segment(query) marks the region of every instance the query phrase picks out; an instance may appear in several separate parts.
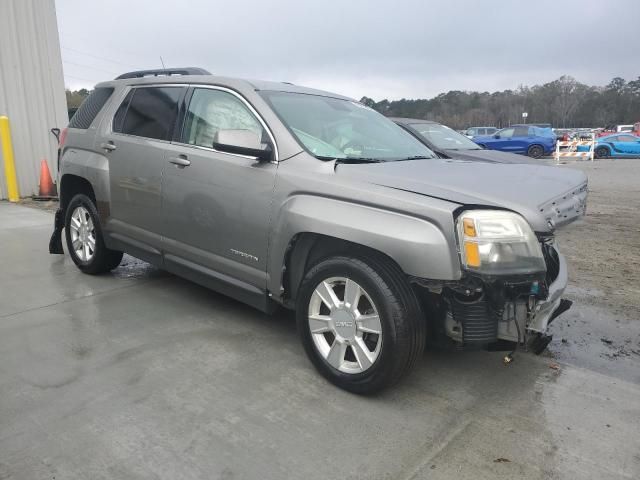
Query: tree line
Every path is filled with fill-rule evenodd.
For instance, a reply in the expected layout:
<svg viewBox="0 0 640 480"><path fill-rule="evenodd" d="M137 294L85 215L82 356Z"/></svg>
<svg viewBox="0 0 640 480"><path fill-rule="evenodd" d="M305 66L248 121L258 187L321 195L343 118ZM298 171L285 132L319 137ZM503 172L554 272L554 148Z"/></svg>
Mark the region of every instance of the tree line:
<svg viewBox="0 0 640 480"><path fill-rule="evenodd" d="M90 94L89 90L83 88L83 89L72 91L67 88L66 93L67 109L77 109L81 104L84 99Z"/></svg>
<svg viewBox="0 0 640 480"><path fill-rule="evenodd" d="M640 121L640 77L628 82L617 76L605 87L586 85L569 76L563 76L558 79L548 83L531 87L521 86L516 89L496 92L450 91L429 99L404 99L393 101L385 100L377 101L365 96L360 101L385 115L433 120L457 129L473 126L492 126L501 127L523 122L522 113L528 112L527 123L550 123L556 128L573 127L602 127L615 124L628 124ZM66 90L68 109L77 108L90 92L85 89L74 91Z"/></svg>
<svg viewBox="0 0 640 480"><path fill-rule="evenodd" d="M516 123L523 123L522 112L528 112L527 123L551 123L555 128L574 127L602 127L614 124L630 124L640 121L640 77L628 82L616 76L606 87L589 86L579 82L571 76L564 76L545 84L531 87L521 86L514 90L506 90L492 93L469 91L450 91L429 99L403 99L394 101L384 100L378 102L366 96L362 98L361 102L387 116L393 116L432 120L459 129L475 126L490 126L503 127Z"/></svg>

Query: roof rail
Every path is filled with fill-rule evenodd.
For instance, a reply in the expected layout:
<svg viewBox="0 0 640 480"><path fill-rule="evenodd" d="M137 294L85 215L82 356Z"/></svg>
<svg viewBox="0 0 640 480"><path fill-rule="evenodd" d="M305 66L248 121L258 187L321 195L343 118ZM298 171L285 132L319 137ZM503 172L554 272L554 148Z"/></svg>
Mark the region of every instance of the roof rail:
<svg viewBox="0 0 640 480"><path fill-rule="evenodd" d="M204 69L196 67L186 67L184 68L158 69L133 71L125 73L118 76L115 80L137 78L141 78L149 76L161 76L184 75L211 75L211 73Z"/></svg>

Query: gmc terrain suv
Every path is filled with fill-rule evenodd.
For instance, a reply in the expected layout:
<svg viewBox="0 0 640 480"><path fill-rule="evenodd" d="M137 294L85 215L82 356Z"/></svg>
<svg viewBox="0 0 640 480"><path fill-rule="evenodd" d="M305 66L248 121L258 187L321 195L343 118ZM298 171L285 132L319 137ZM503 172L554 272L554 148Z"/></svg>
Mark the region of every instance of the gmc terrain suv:
<svg viewBox="0 0 640 480"><path fill-rule="evenodd" d="M393 122L351 98L286 83L250 81L213 76L199 69L132 72L96 86L61 136L59 164L60 205L50 246L51 253L63 253L61 231L65 231L67 251L80 270L93 275L116 269L124 252L270 313L279 305L295 310L302 343L313 364L329 381L352 392L369 393L390 385L411 369L427 343L447 347L509 349L529 343L535 351L544 349L549 339L545 334L549 322L570 305L560 298L568 280L565 261L554 245L554 230L584 214L587 194L586 175L570 169L526 164L500 164L438 158L430 149Z"/></svg>

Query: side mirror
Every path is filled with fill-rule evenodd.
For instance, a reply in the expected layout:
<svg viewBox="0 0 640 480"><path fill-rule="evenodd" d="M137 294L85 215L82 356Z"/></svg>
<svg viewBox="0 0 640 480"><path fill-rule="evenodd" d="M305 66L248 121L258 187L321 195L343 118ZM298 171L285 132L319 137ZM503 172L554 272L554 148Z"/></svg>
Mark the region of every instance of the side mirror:
<svg viewBox="0 0 640 480"><path fill-rule="evenodd" d="M61 130L58 128L51 128L50 131L55 137L59 145L60 141L60 136Z"/></svg>
<svg viewBox="0 0 640 480"><path fill-rule="evenodd" d="M499 134L495 134L493 137L496 139L499 139L500 137L500 135Z"/></svg>
<svg viewBox="0 0 640 480"><path fill-rule="evenodd" d="M236 129L223 129L217 131L214 137L213 144L213 149L223 152L249 156L254 157L261 161L270 161L273 157L273 150L271 144L263 145L259 136L255 133L248 130Z"/></svg>

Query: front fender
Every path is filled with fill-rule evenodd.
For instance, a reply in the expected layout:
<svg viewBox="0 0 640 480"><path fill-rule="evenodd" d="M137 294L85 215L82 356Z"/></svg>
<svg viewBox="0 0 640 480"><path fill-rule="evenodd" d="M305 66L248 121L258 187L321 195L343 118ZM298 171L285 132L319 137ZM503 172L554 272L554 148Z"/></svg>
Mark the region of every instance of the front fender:
<svg viewBox="0 0 640 480"><path fill-rule="evenodd" d="M315 233L340 239L369 247L385 254L394 260L407 275L438 280L455 280L460 278L461 272L456 248L438 226L427 220L388 210L340 200L311 195L297 195L288 199L278 211L278 216L274 220L272 232L272 245L269 262L269 291L278 292L280 287L280 274L290 240L299 233Z"/></svg>

